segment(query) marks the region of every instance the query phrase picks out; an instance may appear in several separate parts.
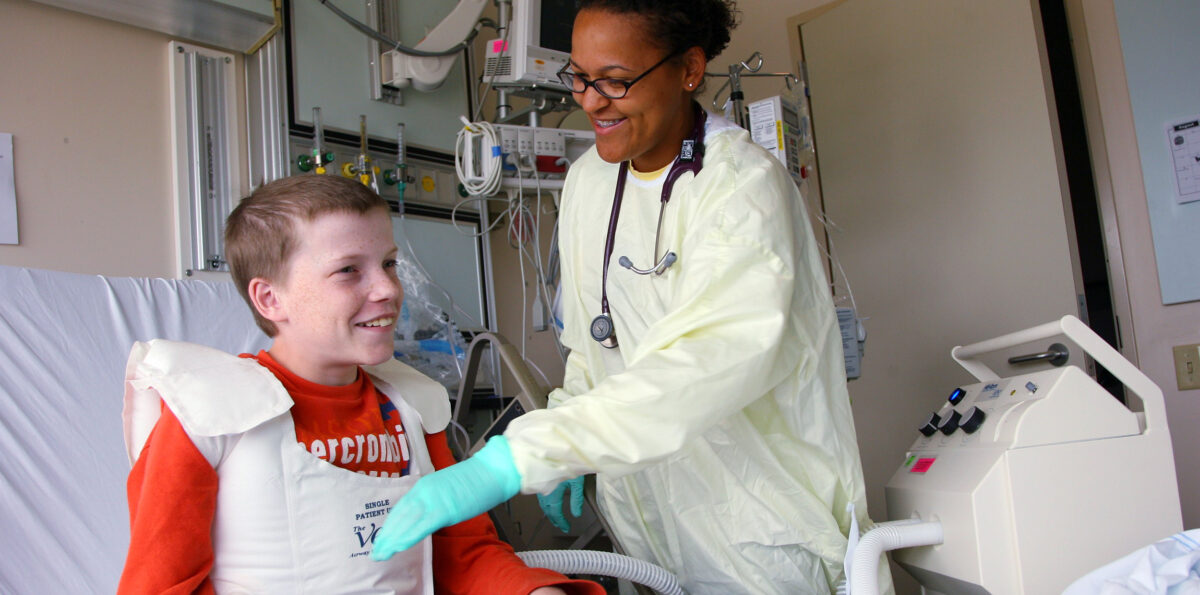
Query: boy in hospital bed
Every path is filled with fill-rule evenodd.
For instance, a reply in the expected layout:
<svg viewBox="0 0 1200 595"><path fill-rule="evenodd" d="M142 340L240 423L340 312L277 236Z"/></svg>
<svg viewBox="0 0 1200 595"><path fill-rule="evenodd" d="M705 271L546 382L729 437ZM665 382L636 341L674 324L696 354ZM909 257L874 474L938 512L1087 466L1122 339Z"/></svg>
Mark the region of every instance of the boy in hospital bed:
<svg viewBox="0 0 1200 595"><path fill-rule="evenodd" d="M385 563L369 557L375 533L391 506L423 475L454 463L444 432L451 414L444 387L392 358L393 332L403 295L395 270L397 255L387 203L365 186L345 178L313 175L288 178L266 184L238 205L227 220L226 249L234 280L260 326L273 341L269 350L235 356L199 345L158 340L134 345L127 368L124 418L126 443L133 466L127 484L131 523L131 542L119 589L120 593L205 592L270 593L430 593L603 594L599 584L572 580L551 571L527 568L497 536L486 514L445 529Z"/></svg>

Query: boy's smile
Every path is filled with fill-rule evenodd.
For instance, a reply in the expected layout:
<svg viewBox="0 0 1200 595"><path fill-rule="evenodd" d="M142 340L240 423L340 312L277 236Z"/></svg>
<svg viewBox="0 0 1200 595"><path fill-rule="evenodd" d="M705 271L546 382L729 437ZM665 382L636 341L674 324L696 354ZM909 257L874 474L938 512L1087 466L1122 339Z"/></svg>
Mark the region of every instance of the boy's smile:
<svg viewBox="0 0 1200 595"><path fill-rule="evenodd" d="M270 283L274 307L264 314L279 327L270 352L278 362L305 379L325 385L344 385L356 380L357 366L382 363L393 356L394 342L393 333L403 294L395 269L397 254L390 217L386 211L379 209L362 214L338 212L324 214L311 221L295 221L295 236L298 244L287 266L286 278Z"/></svg>

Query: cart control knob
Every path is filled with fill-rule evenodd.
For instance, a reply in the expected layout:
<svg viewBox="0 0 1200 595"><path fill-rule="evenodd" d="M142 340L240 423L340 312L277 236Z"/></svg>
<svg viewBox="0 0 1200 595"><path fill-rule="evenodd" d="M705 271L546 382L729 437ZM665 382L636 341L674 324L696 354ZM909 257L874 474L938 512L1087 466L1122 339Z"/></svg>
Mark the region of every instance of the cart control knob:
<svg viewBox="0 0 1200 595"><path fill-rule="evenodd" d="M948 436L958 429L962 418L961 414L955 410L952 410L949 416L942 420L938 428L942 433Z"/></svg>
<svg viewBox="0 0 1200 595"><path fill-rule="evenodd" d="M977 407L970 407L963 416L963 420L960 425L964 432L971 434L978 430L982 425L986 417L985 412Z"/></svg>
<svg viewBox="0 0 1200 595"><path fill-rule="evenodd" d="M932 412L923 424L919 428L920 433L927 437L933 435L937 431L941 418L936 412Z"/></svg>
<svg viewBox="0 0 1200 595"><path fill-rule="evenodd" d="M967 393L964 389L960 388L955 388L949 396L947 401L952 405L958 405L963 399Z"/></svg>

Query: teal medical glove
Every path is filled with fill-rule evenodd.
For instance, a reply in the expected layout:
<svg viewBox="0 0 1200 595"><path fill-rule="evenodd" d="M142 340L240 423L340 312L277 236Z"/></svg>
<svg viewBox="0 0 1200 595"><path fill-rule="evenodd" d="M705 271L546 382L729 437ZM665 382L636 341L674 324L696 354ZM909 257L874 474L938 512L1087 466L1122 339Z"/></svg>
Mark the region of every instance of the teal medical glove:
<svg viewBox="0 0 1200 595"><path fill-rule="evenodd" d="M570 510L573 516L577 518L581 516L584 499L584 477L580 476L569 480L563 481L548 495L538 494L537 498L540 506L545 515L556 528L565 533L569 531L570 525L563 512L563 501L565 492L570 491Z"/></svg>
<svg viewBox="0 0 1200 595"><path fill-rule="evenodd" d="M374 560L386 560L396 553L408 549L439 529L474 517L515 496L520 490L521 478L515 466L507 440L502 436L494 436L476 454L464 461L420 478L409 491L395 504L375 538L371 555Z"/></svg>

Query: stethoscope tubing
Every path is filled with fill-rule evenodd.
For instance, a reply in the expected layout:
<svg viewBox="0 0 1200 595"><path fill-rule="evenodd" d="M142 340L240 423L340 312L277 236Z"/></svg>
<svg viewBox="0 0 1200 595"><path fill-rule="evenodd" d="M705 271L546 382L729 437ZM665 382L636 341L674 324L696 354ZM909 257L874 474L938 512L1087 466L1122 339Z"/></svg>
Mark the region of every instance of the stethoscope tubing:
<svg viewBox="0 0 1200 595"><path fill-rule="evenodd" d="M668 268L676 262L678 256L673 252L669 251L658 259L652 267L647 269L642 269L635 267L630 259L626 256L622 256L618 259L618 263L623 267L639 275L648 275L652 274L659 275L663 274ZM660 203L660 209L658 217L655 238L654 249L652 253L652 257L656 257L659 252L662 223L667 201L663 199Z"/></svg>
<svg viewBox="0 0 1200 595"><path fill-rule="evenodd" d="M618 175L605 243L602 273L601 314L593 319L591 329L592 338L608 348L614 348L618 346L607 297L607 278L627 175L630 165L630 161L622 161L618 169ZM696 176L702 168L703 155L704 127L708 115L693 101L695 115L693 128L689 137L683 141L680 154L668 173L660 197L660 206L652 258L656 258L659 252L662 225L666 207L676 182L684 173L691 172ZM620 256L619 264L630 271L642 275L661 275L679 259L674 252L669 251L649 269L638 269L627 256Z"/></svg>

